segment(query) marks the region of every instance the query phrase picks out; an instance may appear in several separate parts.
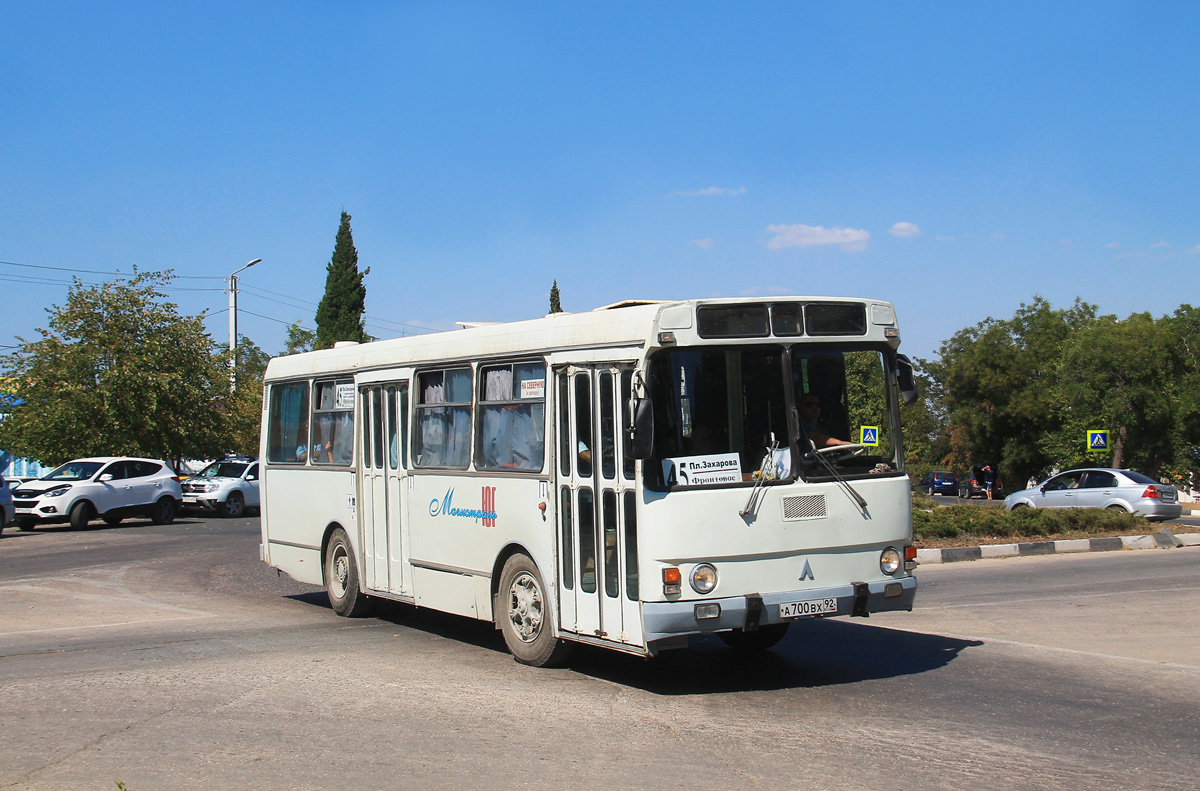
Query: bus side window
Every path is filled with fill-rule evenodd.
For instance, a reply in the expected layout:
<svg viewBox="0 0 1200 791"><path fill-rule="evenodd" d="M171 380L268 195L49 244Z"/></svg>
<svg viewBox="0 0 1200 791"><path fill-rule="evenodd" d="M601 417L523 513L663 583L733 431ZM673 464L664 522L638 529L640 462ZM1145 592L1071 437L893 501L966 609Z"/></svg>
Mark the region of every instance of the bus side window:
<svg viewBox="0 0 1200 791"><path fill-rule="evenodd" d="M308 445L308 415L309 387L307 382L271 384L269 397L267 431L267 461L277 463L304 463Z"/></svg>
<svg viewBox="0 0 1200 791"><path fill-rule="evenodd" d="M542 362L482 367L480 373L479 427L476 466L482 469L506 469L541 471L545 453L545 414L546 368Z"/></svg>
<svg viewBox="0 0 1200 791"><path fill-rule="evenodd" d="M347 465L352 461L354 444L354 393L352 381L320 382L315 385L312 419L312 434L309 458L311 464L326 464Z"/></svg>
<svg viewBox="0 0 1200 791"><path fill-rule="evenodd" d="M416 467L433 467L468 468L470 459L472 381L471 368L467 367L425 372L418 375L414 433L414 462Z"/></svg>

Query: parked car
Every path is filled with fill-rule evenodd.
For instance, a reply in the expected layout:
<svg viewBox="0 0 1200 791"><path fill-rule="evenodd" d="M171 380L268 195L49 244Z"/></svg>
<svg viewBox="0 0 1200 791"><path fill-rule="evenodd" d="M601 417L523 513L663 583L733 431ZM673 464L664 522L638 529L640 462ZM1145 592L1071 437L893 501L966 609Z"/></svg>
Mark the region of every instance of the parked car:
<svg viewBox="0 0 1200 791"><path fill-rule="evenodd" d="M965 499L970 499L977 496L986 498L987 494L985 474L983 467L988 465L980 465L972 468L970 472L960 479L958 497ZM993 483L993 498L998 499L1004 496L1004 487L1002 481L996 473Z"/></svg>
<svg viewBox="0 0 1200 791"><path fill-rule="evenodd" d="M918 489L932 496L939 494L952 496L958 493L959 483L954 473L947 471L937 471L928 473L922 478L918 485Z"/></svg>
<svg viewBox="0 0 1200 791"><path fill-rule="evenodd" d="M1005 507L1010 510L1026 507L1041 508L1092 507L1105 508L1143 515L1149 519L1162 520L1180 517L1182 509L1176 488L1134 471L1108 468L1087 468L1069 470L1053 476L1039 486L1012 493L1005 499Z"/></svg>
<svg viewBox="0 0 1200 791"><path fill-rule="evenodd" d="M230 458L211 463L202 470L182 483L183 507L218 513L226 517L239 517L249 507L257 508L259 504L259 462L250 458Z"/></svg>
<svg viewBox="0 0 1200 791"><path fill-rule="evenodd" d="M0 533L2 533L4 528L14 517L14 509L10 484L3 476L0 476Z"/></svg>
<svg viewBox="0 0 1200 791"><path fill-rule="evenodd" d="M111 526L136 515L146 517L156 524L172 523L178 511L182 497L178 476L160 460L125 457L93 457L70 461L38 479L23 483L12 493L18 528L31 531L37 524L69 521L73 528L82 529L93 519L98 517Z"/></svg>

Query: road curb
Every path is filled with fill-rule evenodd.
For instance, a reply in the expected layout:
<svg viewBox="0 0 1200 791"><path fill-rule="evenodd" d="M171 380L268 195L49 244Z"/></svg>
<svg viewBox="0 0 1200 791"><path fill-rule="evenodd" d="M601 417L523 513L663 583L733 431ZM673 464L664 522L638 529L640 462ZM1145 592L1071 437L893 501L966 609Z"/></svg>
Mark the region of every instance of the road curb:
<svg viewBox="0 0 1200 791"><path fill-rule="evenodd" d="M919 564L947 563L982 559L1134 549L1176 548L1186 546L1200 546L1200 533L1174 535L1169 529L1163 528L1161 532L1149 535L1027 542L1004 544L917 550L917 560Z"/></svg>

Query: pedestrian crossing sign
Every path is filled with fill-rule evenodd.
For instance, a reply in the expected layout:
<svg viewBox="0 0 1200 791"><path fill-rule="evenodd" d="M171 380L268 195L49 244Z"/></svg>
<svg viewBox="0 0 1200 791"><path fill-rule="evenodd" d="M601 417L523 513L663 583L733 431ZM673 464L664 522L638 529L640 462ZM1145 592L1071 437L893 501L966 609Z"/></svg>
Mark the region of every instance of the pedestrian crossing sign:
<svg viewBox="0 0 1200 791"><path fill-rule="evenodd" d="M860 426L860 444L868 446L879 446L879 426Z"/></svg>
<svg viewBox="0 0 1200 791"><path fill-rule="evenodd" d="M1087 436L1088 452L1104 452L1109 450L1109 431L1088 431Z"/></svg>

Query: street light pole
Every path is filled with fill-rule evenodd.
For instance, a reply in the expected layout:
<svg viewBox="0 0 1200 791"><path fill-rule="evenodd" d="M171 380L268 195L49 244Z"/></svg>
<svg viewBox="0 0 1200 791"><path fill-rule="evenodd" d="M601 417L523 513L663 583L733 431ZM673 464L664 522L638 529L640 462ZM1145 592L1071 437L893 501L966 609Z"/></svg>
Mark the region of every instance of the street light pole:
<svg viewBox="0 0 1200 791"><path fill-rule="evenodd" d="M230 386L232 391L236 382L236 375L237 325L237 274L261 262L262 258L256 258L231 274L228 279L229 307L229 339L230 361Z"/></svg>

